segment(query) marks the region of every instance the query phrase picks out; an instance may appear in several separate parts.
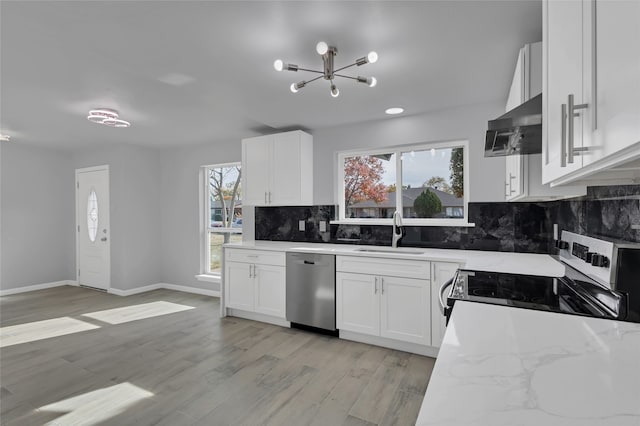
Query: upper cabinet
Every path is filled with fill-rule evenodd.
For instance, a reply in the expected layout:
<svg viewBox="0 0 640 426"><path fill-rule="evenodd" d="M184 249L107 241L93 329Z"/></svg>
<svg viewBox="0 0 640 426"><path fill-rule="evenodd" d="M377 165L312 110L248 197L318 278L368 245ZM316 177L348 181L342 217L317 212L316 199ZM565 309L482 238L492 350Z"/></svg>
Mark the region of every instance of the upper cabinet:
<svg viewBox="0 0 640 426"><path fill-rule="evenodd" d="M247 205L263 206L308 205L313 204L313 143L312 136L302 131L293 131L277 134L255 137L242 140L242 173L243 203Z"/></svg>
<svg viewBox="0 0 640 426"><path fill-rule="evenodd" d="M557 1L544 0L543 5L543 133L542 180L554 186L569 183L598 184L631 182L640 177L640 168L637 161L640 155L640 47L640 2L607 0Z"/></svg>
<svg viewBox="0 0 640 426"><path fill-rule="evenodd" d="M566 186L552 188L548 185L542 183L542 154L530 154L528 155L510 155L504 158L506 162L505 183L505 200L510 201L536 201L577 196L586 194L586 186ZM542 42L525 45L520 49L506 107L507 112L536 96L542 92Z"/></svg>

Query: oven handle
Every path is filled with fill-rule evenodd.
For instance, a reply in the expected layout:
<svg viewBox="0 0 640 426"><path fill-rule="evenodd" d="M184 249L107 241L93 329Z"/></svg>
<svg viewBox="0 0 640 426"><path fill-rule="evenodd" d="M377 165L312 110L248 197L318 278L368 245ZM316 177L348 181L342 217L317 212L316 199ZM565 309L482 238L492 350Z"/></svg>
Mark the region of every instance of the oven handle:
<svg viewBox="0 0 640 426"><path fill-rule="evenodd" d="M443 298L445 292L447 288L449 288L453 283L453 278L452 278L448 280L440 287L439 294L439 300L440 308L442 315L445 315L445 312L446 304Z"/></svg>

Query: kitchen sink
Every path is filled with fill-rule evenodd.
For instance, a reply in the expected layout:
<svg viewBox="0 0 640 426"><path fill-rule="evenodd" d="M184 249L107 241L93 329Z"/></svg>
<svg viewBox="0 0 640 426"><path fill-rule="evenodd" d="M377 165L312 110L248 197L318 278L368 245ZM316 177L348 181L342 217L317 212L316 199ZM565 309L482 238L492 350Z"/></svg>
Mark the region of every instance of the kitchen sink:
<svg viewBox="0 0 640 426"><path fill-rule="evenodd" d="M425 252L420 250L413 249L397 248L359 248L354 250L355 252L378 253L406 254L414 254L416 255L425 254Z"/></svg>

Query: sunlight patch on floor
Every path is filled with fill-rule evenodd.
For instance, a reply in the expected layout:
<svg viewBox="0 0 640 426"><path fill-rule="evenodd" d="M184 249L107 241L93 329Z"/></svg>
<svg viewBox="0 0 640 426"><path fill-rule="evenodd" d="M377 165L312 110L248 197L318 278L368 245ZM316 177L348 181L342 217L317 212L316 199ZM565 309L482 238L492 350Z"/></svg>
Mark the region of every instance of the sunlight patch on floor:
<svg viewBox="0 0 640 426"><path fill-rule="evenodd" d="M125 411L133 405L155 395L128 382L124 382L113 386L93 391L38 408L39 411L66 413L46 425L66 426L71 425L96 425Z"/></svg>
<svg viewBox="0 0 640 426"><path fill-rule="evenodd" d="M118 324L159 316L194 309L195 307L170 302L160 301L148 303L88 313L82 315L87 317L111 324Z"/></svg>
<svg viewBox="0 0 640 426"><path fill-rule="evenodd" d="M13 345L35 341L75 333L100 328L99 326L75 319L67 317L62 317L5 327L0 327L0 347L5 347Z"/></svg>

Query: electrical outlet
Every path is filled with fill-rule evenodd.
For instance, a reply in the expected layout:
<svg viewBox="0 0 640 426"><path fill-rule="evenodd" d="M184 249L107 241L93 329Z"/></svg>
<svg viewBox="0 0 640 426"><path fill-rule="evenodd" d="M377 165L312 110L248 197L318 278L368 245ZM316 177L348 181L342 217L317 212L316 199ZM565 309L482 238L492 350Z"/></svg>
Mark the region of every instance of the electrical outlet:
<svg viewBox="0 0 640 426"><path fill-rule="evenodd" d="M305 231L305 221L303 220L299 220L299 231Z"/></svg>
<svg viewBox="0 0 640 426"><path fill-rule="evenodd" d="M322 233L327 232L327 222L325 221L320 221L319 224L319 231Z"/></svg>

